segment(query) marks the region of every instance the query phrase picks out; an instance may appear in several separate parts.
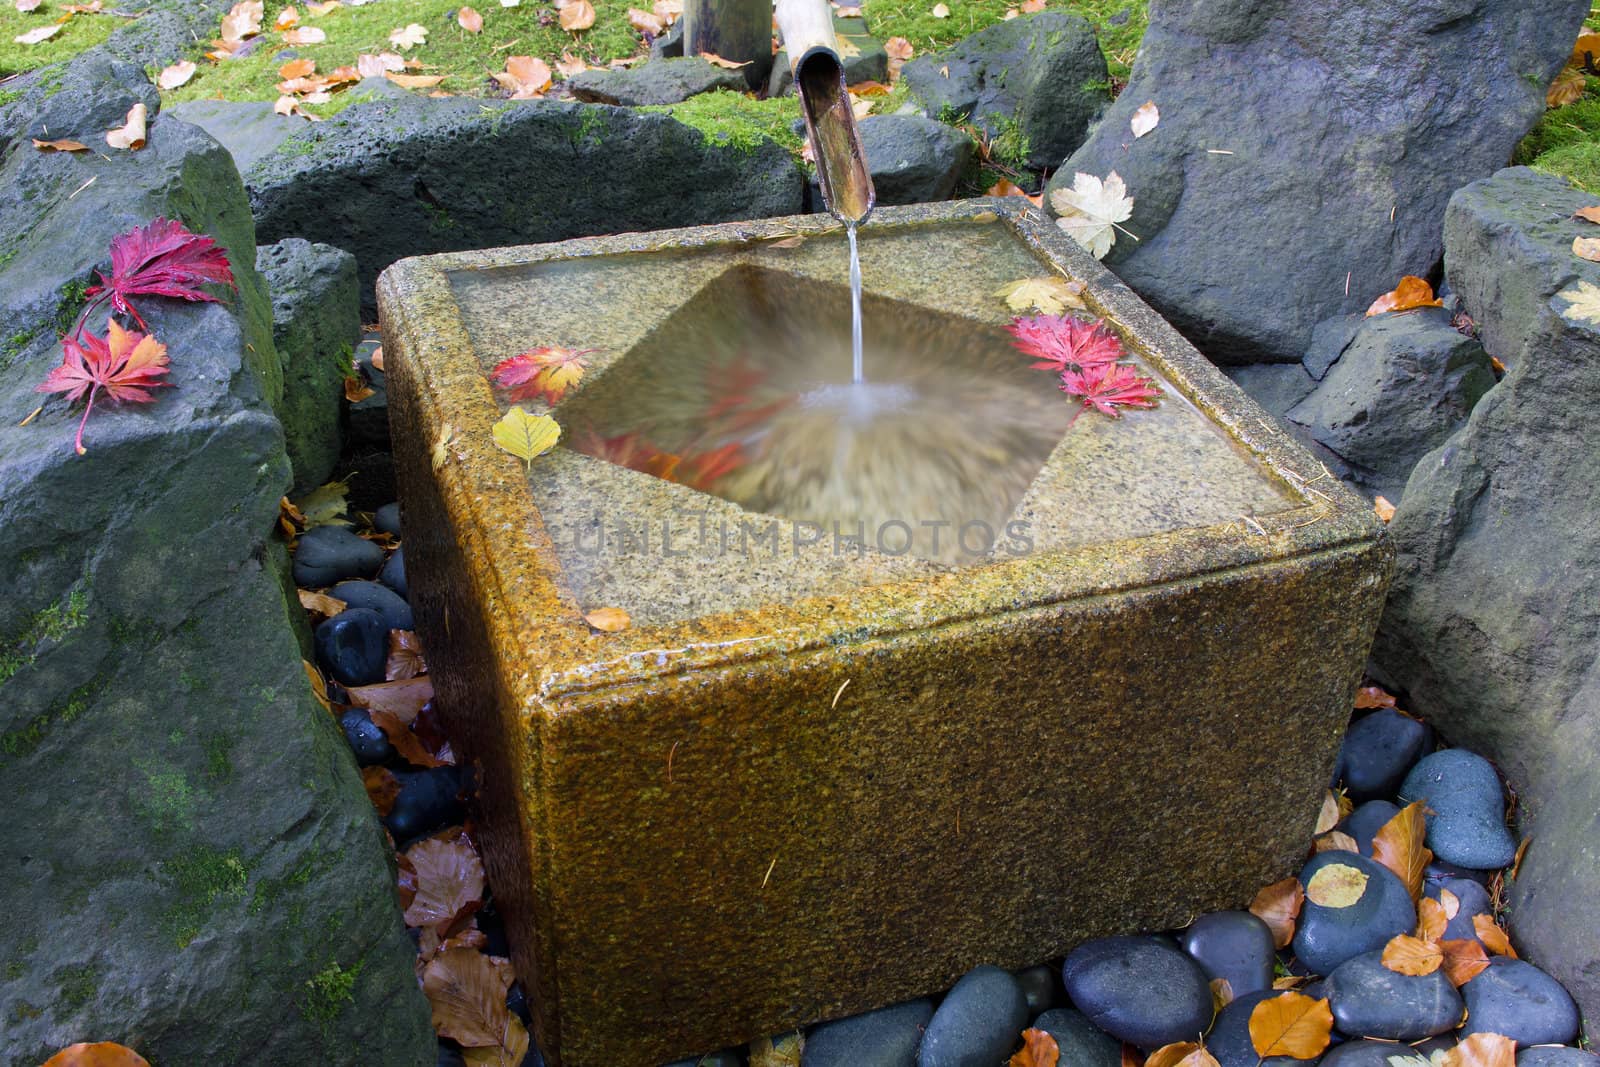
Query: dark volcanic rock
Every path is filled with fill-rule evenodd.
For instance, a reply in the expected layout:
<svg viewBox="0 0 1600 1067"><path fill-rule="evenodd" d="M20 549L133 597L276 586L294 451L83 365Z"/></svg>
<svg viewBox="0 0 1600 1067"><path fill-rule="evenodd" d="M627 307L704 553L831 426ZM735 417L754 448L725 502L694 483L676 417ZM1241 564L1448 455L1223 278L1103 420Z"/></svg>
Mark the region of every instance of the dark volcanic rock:
<svg viewBox="0 0 1600 1067"><path fill-rule="evenodd" d="M1348 795L1358 803L1389 798L1395 795L1410 768L1433 747L1432 729L1418 720L1384 707L1354 722L1347 734L1341 748L1335 772L1336 779L1343 784Z"/></svg>
<svg viewBox="0 0 1600 1067"><path fill-rule="evenodd" d="M1082 143L1088 126L1110 100L1108 68L1091 25L1082 16L1055 11L1046 11L1001 22L969 36L947 51L914 58L902 68L902 80L931 117L959 116L983 129L992 139L1021 138L1016 147L1026 146L1025 165L1036 169L1053 168Z"/></svg>
<svg viewBox="0 0 1600 1067"><path fill-rule="evenodd" d="M1416 5L1363 0L1312 6L1285 0L1229 5L1206 0L1173 0L1155 7L1128 86L1051 182L1071 186L1075 172L1120 173L1136 203L1126 227L1141 240L1119 239L1106 263L1217 362L1297 361L1306 353L1314 325L1333 316L1361 311L1403 275L1429 273L1442 255L1441 223L1450 194L1473 177L1493 173L1545 108L1544 87L1569 56L1585 0L1434 0ZM1160 126L1136 141L1128 128L1133 111L1149 100L1160 107Z"/></svg>
<svg viewBox="0 0 1600 1067"><path fill-rule="evenodd" d="M352 349L360 334L360 296L354 257L342 250L289 237L273 245L257 248L256 263L267 283L272 298L274 342L282 369L284 396L276 410L283 425L297 490L302 493L326 481L338 460L341 441L340 425L344 378L352 371Z"/></svg>
<svg viewBox="0 0 1600 1067"><path fill-rule="evenodd" d="M1463 1000L1441 968L1426 976L1405 976L1383 965L1381 949L1349 959L1329 974L1324 987L1339 1032L1349 1036L1411 1041L1441 1034L1456 1027L1462 1018Z"/></svg>
<svg viewBox="0 0 1600 1067"><path fill-rule="evenodd" d="M395 901L389 855L338 725L309 693L296 629L304 615L288 588L286 555L275 532L278 502L291 483L281 429L269 406L281 391L266 290L254 267L256 243L244 191L227 153L195 128L158 115L144 150L73 156L15 149L0 166L0 500L0 784L9 810L0 843L14 874L0 890L6 936L0 948L0 1063L37 1064L86 1035L111 1035L161 1064L434 1063L435 1043ZM28 426L19 425L42 398L32 389L61 358L55 330L70 323L94 269L108 270L111 237L160 216L179 219L225 248L240 286L224 303L191 304L151 296L136 301L152 332L168 346L172 384L144 405L97 404L80 457L72 449L80 410L57 398ZM210 31L219 13L195 2Z"/></svg>
<svg viewBox="0 0 1600 1067"><path fill-rule="evenodd" d="M1464 188L1452 200L1446 223L1446 273L1490 351L1510 368L1503 381L1477 405L1466 427L1418 466L1390 530L1398 551L1396 576L1374 653L1384 679L1408 692L1412 707L1455 741L1493 760L1519 793L1520 833L1534 839L1511 890L1511 923L1519 945L1567 986L1595 1024L1600 1021L1600 923L1574 923L1571 916L1600 914L1600 776L1594 775L1592 755L1600 746L1600 538L1592 473L1600 468L1600 436L1593 432L1594 413L1600 409L1600 324L1574 304L1600 282L1600 266L1572 256L1571 243L1589 225L1570 216L1595 198L1559 179L1518 168Z"/></svg>
<svg viewBox="0 0 1600 1067"><path fill-rule="evenodd" d="M1517 1053L1516 1067L1600 1067L1600 1057L1590 1052L1568 1046L1543 1045L1523 1049Z"/></svg>
<svg viewBox="0 0 1600 1067"><path fill-rule="evenodd" d="M915 115L883 115L864 118L859 127L879 205L922 203L949 199L961 175L974 156L974 145L969 135L948 125Z"/></svg>
<svg viewBox="0 0 1600 1067"><path fill-rule="evenodd" d="M1227 911L1204 914L1179 935L1180 944L1189 955L1195 959L1208 979L1226 978L1235 996L1271 988L1276 948L1271 931L1263 921L1251 913L1242 911Z"/></svg>
<svg viewBox="0 0 1600 1067"><path fill-rule="evenodd" d="M1522 960L1496 957L1488 968L1461 988L1469 1014L1461 1033L1465 1036L1476 1033L1496 1033L1515 1039L1520 1046L1563 1043L1577 1036L1580 1021L1576 1005L1561 984L1540 969Z"/></svg>
<svg viewBox="0 0 1600 1067"><path fill-rule="evenodd" d="M1004 1059L1011 1051L1028 1017L1026 1000L1020 987L1009 973L993 966L981 966L965 974L945 997L927 1025L917 1056L918 1067L977 1067Z"/></svg>
<svg viewBox="0 0 1600 1067"><path fill-rule="evenodd" d="M305 531L300 537L295 551L293 573L296 585L306 588L323 588L348 579L372 577L384 563L382 548L344 528L336 526L319 526Z"/></svg>
<svg viewBox="0 0 1600 1067"><path fill-rule="evenodd" d="M1302 869L1300 876L1302 886L1308 885L1319 870L1340 863L1357 869L1368 878L1360 898L1346 907L1328 907L1305 900L1292 943L1296 957L1315 974L1327 975L1346 960L1381 947L1398 934L1411 932L1416 923L1416 912L1405 885L1385 867L1366 857L1343 851L1317 853Z"/></svg>
<svg viewBox="0 0 1600 1067"><path fill-rule="evenodd" d="M1063 981L1072 1003L1100 1028L1122 1041L1150 1050L1205 1032L1212 1015L1211 994L1205 974L1191 958L1168 941L1156 937L1128 936L1097 939L1079 946L1068 955L1063 965Z"/></svg>
<svg viewBox="0 0 1600 1067"><path fill-rule="evenodd" d="M1398 806L1386 800L1371 800L1359 806L1337 827L1355 839L1361 853L1368 856L1372 855L1372 838L1401 810Z"/></svg>
<svg viewBox="0 0 1600 1067"><path fill-rule="evenodd" d="M1348 478L1363 488L1398 501L1415 464L1463 423L1474 405L1496 383L1489 356L1478 342L1463 335L1452 326L1447 312L1432 308L1366 318L1316 388L1285 415L1349 466Z"/></svg>
<svg viewBox="0 0 1600 1067"><path fill-rule="evenodd" d="M1118 1067L1122 1063L1120 1042L1095 1025L1079 1011L1069 1008L1057 1008L1040 1014L1030 1026L1048 1032L1058 1042L1059 1064L1075 1067Z"/></svg>
<svg viewBox="0 0 1600 1067"><path fill-rule="evenodd" d="M1427 844L1439 860L1471 868L1494 869L1511 864L1518 843L1505 825L1505 799L1499 779L1489 761L1464 749L1445 749L1422 758L1410 771L1401 785L1399 799L1403 804L1422 800L1430 811L1427 817Z"/></svg>
<svg viewBox="0 0 1600 1067"><path fill-rule="evenodd" d="M365 301L378 271L403 256L798 213L802 210L804 179L792 157L777 143L721 144L663 114L558 101L518 101L491 108L470 99L379 101L352 106L328 121L309 126L245 174L260 237L267 242L294 235L335 245L356 254ZM529 160L538 160L540 181L525 181Z"/></svg>
<svg viewBox="0 0 1600 1067"><path fill-rule="evenodd" d="M318 663L331 678L348 687L369 685L384 681L388 627L382 615L377 612L363 608L349 608L320 623L315 630L315 646Z"/></svg>
<svg viewBox="0 0 1600 1067"><path fill-rule="evenodd" d="M696 95L721 89L742 92L747 88L745 74L740 70L723 69L697 57L655 59L632 68L618 69L595 68L581 72L564 82L576 99L584 102L626 106L666 105L680 102Z"/></svg>
<svg viewBox="0 0 1600 1067"><path fill-rule="evenodd" d="M347 607L371 609L381 615L387 627L394 630L414 630L414 618L410 606L404 598L385 584L368 581L347 581L338 584L328 590L329 595L346 603Z"/></svg>
<svg viewBox="0 0 1600 1067"><path fill-rule="evenodd" d="M807 1031L800 1067L916 1067L917 1051L924 1031L933 1015L933 1003L926 999L920 999L821 1024Z"/></svg>

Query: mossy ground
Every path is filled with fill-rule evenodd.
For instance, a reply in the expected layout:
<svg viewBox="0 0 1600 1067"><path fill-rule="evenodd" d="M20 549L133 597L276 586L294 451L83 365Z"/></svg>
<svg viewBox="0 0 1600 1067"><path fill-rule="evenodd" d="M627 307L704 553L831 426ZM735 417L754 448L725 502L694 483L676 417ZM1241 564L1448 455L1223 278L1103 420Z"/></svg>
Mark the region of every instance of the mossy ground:
<svg viewBox="0 0 1600 1067"><path fill-rule="evenodd" d="M862 9L873 35L882 39L897 36L910 40L918 55L946 48L972 33L1003 20L1007 9L1017 7L1021 0L948 0L949 17L935 18L931 12L936 5L930 0L867 0ZM1115 83L1119 86L1125 82L1147 23L1147 0L1051 0L1048 9L1082 14L1095 28Z"/></svg>
<svg viewBox="0 0 1600 1067"><path fill-rule="evenodd" d="M91 15L74 15L51 39L30 45L16 43L15 38L40 27L53 24L61 15L58 3L53 1L28 14L17 12L12 2L0 4L0 79L66 59L102 42L129 19L106 13ZM0 102L3 102L4 86L0 84Z"/></svg>
<svg viewBox="0 0 1600 1067"><path fill-rule="evenodd" d="M1589 192L1600 195L1600 78L1586 77L1586 90L1579 100L1565 106L1549 110L1516 150L1512 162L1525 165L1570 179ZM1595 3L1586 22L1586 30L1600 33L1600 3Z"/></svg>

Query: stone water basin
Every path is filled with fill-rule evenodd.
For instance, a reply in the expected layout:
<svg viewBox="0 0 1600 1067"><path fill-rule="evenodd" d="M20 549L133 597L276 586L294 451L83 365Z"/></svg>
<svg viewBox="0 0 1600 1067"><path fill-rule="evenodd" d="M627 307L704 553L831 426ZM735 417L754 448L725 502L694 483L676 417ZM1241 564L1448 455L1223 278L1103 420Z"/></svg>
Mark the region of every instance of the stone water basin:
<svg viewBox="0 0 1600 1067"><path fill-rule="evenodd" d="M413 597L442 705L466 758L481 765L484 853L547 1058L566 1067L641 1067L944 989L977 963L1016 967L1051 959L1091 936L1177 927L1293 871L1314 821L1387 587L1392 554L1369 504L1345 490L1138 298L1046 221L1003 200L880 210L861 234L868 375L893 396L858 433L835 414L817 424L797 397L830 397L849 371L845 234L831 218L810 216L417 258L390 267L378 286ZM1008 281L1058 272L1077 280L1165 396L1156 410L1082 417L1000 330L1014 314L994 292ZM527 466L494 446L490 427L510 406L488 377L496 362L538 344L594 349L586 376L550 411L565 428L563 445ZM597 633L583 616L605 606L628 611L628 630ZM744 449L734 475L705 476L729 445ZM726 430L728 392L751 419Z"/></svg>

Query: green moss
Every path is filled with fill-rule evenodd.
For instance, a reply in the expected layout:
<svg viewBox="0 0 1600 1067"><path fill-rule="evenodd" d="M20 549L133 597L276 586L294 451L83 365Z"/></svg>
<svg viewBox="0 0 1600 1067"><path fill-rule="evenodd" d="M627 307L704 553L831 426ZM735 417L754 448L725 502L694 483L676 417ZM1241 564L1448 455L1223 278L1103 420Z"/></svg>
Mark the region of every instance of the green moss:
<svg viewBox="0 0 1600 1067"><path fill-rule="evenodd" d="M0 6L0 77L6 77L66 60L102 42L126 20L108 13L97 15L81 15L70 18L54 36L38 44L28 45L14 43L14 38L42 26L50 25L61 15L57 5L47 4L29 14L19 13L11 2Z"/></svg>
<svg viewBox="0 0 1600 1067"><path fill-rule="evenodd" d="M19 99L24 95L21 91L11 90L0 90L0 107L3 107Z"/></svg>
<svg viewBox="0 0 1600 1067"><path fill-rule="evenodd" d="M282 142L276 150L277 154L288 157L301 157L311 155L315 150L317 142L314 138L290 137Z"/></svg>
<svg viewBox="0 0 1600 1067"><path fill-rule="evenodd" d="M0 638L0 683L4 682L23 667L32 663L37 656L41 644L59 642L69 634L83 626L87 619L87 579L70 591L66 597L37 613L11 638Z"/></svg>
<svg viewBox="0 0 1600 1067"><path fill-rule="evenodd" d="M21 728L0 736L0 752L13 758L25 757L37 749L51 729L70 723L82 714L105 683L103 676L98 678L72 691L64 700L52 705L42 714Z"/></svg>
<svg viewBox="0 0 1600 1067"><path fill-rule="evenodd" d="M1030 140L1017 120L1011 116L1003 116L996 122L996 132L989 140L990 157L1004 167L1019 171L1027 168L1031 149Z"/></svg>
<svg viewBox="0 0 1600 1067"><path fill-rule="evenodd" d="M793 124L801 118L798 98L792 95L766 100L757 100L729 90L718 90L696 96L676 105L644 107L637 110L669 114L678 121L699 130L709 143L730 146L743 153L752 153L766 140L775 141L790 152L799 154L803 137L794 131Z"/></svg>
<svg viewBox="0 0 1600 1067"><path fill-rule="evenodd" d="M353 988L364 966L360 961L347 970L342 969L337 962L330 962L325 968L306 981L307 992L301 996L300 1011L305 1019L326 1028L336 1021L347 1005L354 1003Z"/></svg>
<svg viewBox="0 0 1600 1067"><path fill-rule="evenodd" d="M93 999L98 989L98 972L91 964L78 967L68 968L60 972L57 994L58 1001L71 1011L76 1011Z"/></svg>
<svg viewBox="0 0 1600 1067"><path fill-rule="evenodd" d="M181 949L185 948L199 933L219 905L244 897L248 881L248 869L236 852L222 852L202 846L185 851L175 859L162 864L162 876L175 900L162 916L161 931Z"/></svg>
<svg viewBox="0 0 1600 1067"><path fill-rule="evenodd" d="M193 830L195 818L195 792L184 773L174 770L152 770L142 762L139 766L146 778L146 789L135 805L157 837L164 837L178 830Z"/></svg>
<svg viewBox="0 0 1600 1067"><path fill-rule="evenodd" d="M231 756L234 740L220 733L207 737L203 743L206 756L206 775L218 784L224 784L232 780L236 774Z"/></svg>
<svg viewBox="0 0 1600 1067"><path fill-rule="evenodd" d="M311 883L322 868L314 854L306 854L289 874L275 879L262 879L256 884L250 906L251 914L259 914L269 908L283 910L288 926L298 928L304 923L304 901L297 899L284 905L283 898Z"/></svg>
<svg viewBox="0 0 1600 1067"><path fill-rule="evenodd" d="M39 1018L43 1013L41 1009L26 1001L18 1001L12 1007L9 1018L14 1025Z"/></svg>

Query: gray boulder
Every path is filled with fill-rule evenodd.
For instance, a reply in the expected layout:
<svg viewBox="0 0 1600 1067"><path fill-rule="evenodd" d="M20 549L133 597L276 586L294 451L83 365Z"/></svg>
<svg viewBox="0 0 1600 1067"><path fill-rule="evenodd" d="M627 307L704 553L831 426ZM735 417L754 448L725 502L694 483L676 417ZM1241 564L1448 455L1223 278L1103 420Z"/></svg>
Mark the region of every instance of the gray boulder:
<svg viewBox="0 0 1600 1067"><path fill-rule="evenodd" d="M238 101L202 99L181 102L168 107L168 115L202 128L228 149L242 174L261 159L275 151L306 123L302 118L277 114L272 103L261 101Z"/></svg>
<svg viewBox="0 0 1600 1067"><path fill-rule="evenodd" d="M1119 236L1106 264L1219 363L1299 361L1318 321L1365 308L1406 274L1426 275L1441 257L1444 206L1456 187L1499 169L1545 107L1545 85L1566 60L1587 7L1585 0L1433 0L1410 4L1363 0L1321 5L1269 0L1250 4L1173 0L1154 7L1129 86L1052 180L1052 189L1071 185L1075 172L1121 175L1135 204L1126 226L1139 240ZM1136 140L1129 129L1133 111L1149 100L1160 108L1160 126Z"/></svg>
<svg viewBox="0 0 1600 1067"><path fill-rule="evenodd" d="M858 126L879 205L915 204L950 199L961 176L973 159L975 148L970 136L948 125L916 115L866 116ZM816 212L824 210L820 186L813 176L810 183L810 202Z"/></svg>
<svg viewBox="0 0 1600 1067"><path fill-rule="evenodd" d="M1301 364L1250 364L1224 367L1224 373L1269 413L1282 417L1316 388L1317 382Z"/></svg>
<svg viewBox="0 0 1600 1067"><path fill-rule="evenodd" d="M1081 16L1052 10L1000 22L966 38L949 50L913 59L901 69L903 81L931 117L942 118L960 116L982 128L1003 155L1013 154L1030 169L1054 168L1082 144L1088 127L1110 100L1109 70L1091 25Z"/></svg>
<svg viewBox="0 0 1600 1067"><path fill-rule="evenodd" d="M282 371L284 391L276 410L282 424L297 491L302 492L326 481L340 456L341 442L340 420L344 398L343 380L354 372L353 349L361 335L360 294L354 257L339 249L292 237L257 249L256 264L271 293L274 343Z"/></svg>
<svg viewBox="0 0 1600 1067"><path fill-rule="evenodd" d="M1363 489L1398 501L1413 468L1423 455L1442 444L1464 421L1477 401L1496 384L1491 362L1481 344L1457 331L1443 309L1421 309L1366 318L1315 389L1286 413L1287 420L1304 428L1312 439L1338 456L1349 467L1347 477Z"/></svg>
<svg viewBox="0 0 1600 1067"><path fill-rule="evenodd" d="M1593 773L1593 754L1600 749L1600 508L1600 436L1593 431L1600 391L1600 265L1578 259L1570 250L1572 239L1593 229L1569 216L1595 199L1557 179L1518 167L1468 186L1451 199L1445 227L1447 277L1509 373L1476 406L1464 427L1417 465L1391 527L1398 552L1397 572L1373 655L1384 679L1408 693L1408 707L1423 714L1448 738L1497 762L1519 794L1523 835L1533 839L1512 889L1510 917L1519 949L1566 985L1595 1026L1600 1020L1600 925L1573 917L1600 914L1600 778Z"/></svg>
<svg viewBox="0 0 1600 1067"><path fill-rule="evenodd" d="M577 101L627 106L666 105L677 103L696 95L721 89L742 92L746 89L746 79L741 70L722 69L697 56L693 57L655 59L631 68L586 70L563 82Z"/></svg>
<svg viewBox="0 0 1600 1067"><path fill-rule="evenodd" d="M0 1063L35 1064L84 1037L119 1041L165 1064L433 1064L436 1049L395 898L387 848L339 729L308 691L296 629L304 618L286 584L283 546L272 537L278 499L290 483L281 430L268 405L281 391L266 290L254 268L255 238L245 192L228 155L198 129L158 117L143 151L74 155L13 151L0 168L0 335L8 338L0 384L0 589L0 789L8 805L0 842L12 872L0 889L6 931L0 957ZM81 457L72 450L79 409L53 397L27 426L19 425L43 398L33 388L61 358L56 332L71 325L94 268L107 269L110 238L160 215L178 218L225 247L240 283L224 304L191 304L151 297L138 302L153 333L169 347L171 383L148 405L97 403Z"/></svg>
<svg viewBox="0 0 1600 1067"><path fill-rule="evenodd" d="M355 104L328 121L309 126L245 173L260 236L267 243L295 235L340 247L356 255L365 307L377 273L403 256L798 213L804 201L804 175L788 152L773 141L723 143L664 114L558 101L509 101L494 109L471 99L415 99Z"/></svg>

